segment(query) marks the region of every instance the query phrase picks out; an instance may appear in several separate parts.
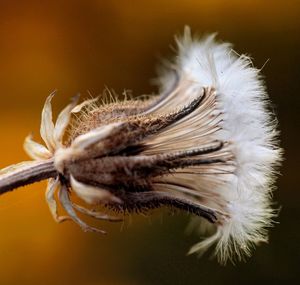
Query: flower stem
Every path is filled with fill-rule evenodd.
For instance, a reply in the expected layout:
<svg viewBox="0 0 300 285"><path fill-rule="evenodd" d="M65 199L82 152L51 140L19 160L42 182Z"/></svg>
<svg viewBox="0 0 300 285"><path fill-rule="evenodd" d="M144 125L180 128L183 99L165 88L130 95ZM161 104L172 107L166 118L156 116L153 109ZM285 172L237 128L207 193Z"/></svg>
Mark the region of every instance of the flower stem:
<svg viewBox="0 0 300 285"><path fill-rule="evenodd" d="M50 160L39 161L25 162L15 166L17 167L11 167L0 172L0 195L13 190L19 187L34 183L43 180L53 177L57 176L57 172L54 167L53 160L49 159Z"/></svg>

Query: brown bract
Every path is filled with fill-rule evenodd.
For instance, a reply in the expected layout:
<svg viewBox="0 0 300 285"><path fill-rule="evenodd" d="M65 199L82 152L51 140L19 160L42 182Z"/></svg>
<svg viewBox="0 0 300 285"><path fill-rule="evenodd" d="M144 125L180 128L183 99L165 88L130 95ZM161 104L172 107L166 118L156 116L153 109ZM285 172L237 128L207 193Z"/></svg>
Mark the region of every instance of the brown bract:
<svg viewBox="0 0 300 285"><path fill-rule="evenodd" d="M183 104L172 103L172 98L180 93L188 92L188 83L184 80L178 80L173 88L156 99L140 100L131 100L100 105L97 98L85 101L77 106L77 97L60 113L55 124L52 121L51 94L47 99L42 113L41 134L46 146L34 142L31 136L26 138L24 148L33 159L50 164L52 169L40 179L49 178L46 198L55 221L60 222L70 218L80 225L84 230L105 233L104 231L88 225L79 218L76 212L80 212L98 219L113 221L121 220L92 210L84 206L75 204L71 199L72 194L76 195L87 205L103 205L111 209L124 212L142 212L163 206L169 206L181 209L203 217L213 223L221 223L227 215L226 210L221 202L216 209L206 205L207 193L199 191L195 188L195 182L202 178L204 184L210 182L209 176L215 173L226 173L232 169L232 156L228 147L229 143L214 139L210 135L219 130L222 115L217 107L215 90L211 88L203 88ZM57 210L56 191L59 199L68 216L59 216ZM68 129L69 136L65 137Z"/></svg>

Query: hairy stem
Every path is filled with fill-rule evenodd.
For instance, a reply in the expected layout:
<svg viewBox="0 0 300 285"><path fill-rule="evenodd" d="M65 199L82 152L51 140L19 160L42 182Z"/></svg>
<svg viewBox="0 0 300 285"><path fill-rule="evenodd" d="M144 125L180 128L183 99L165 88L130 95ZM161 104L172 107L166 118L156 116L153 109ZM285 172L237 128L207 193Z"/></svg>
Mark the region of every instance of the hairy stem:
<svg viewBox="0 0 300 285"><path fill-rule="evenodd" d="M12 169L1 175L0 172L0 195L13 190L19 187L34 183L43 180L53 177L57 176L57 172L54 167L53 160L49 159L44 161L36 161L28 163L24 163L21 167L16 167L16 169Z"/></svg>

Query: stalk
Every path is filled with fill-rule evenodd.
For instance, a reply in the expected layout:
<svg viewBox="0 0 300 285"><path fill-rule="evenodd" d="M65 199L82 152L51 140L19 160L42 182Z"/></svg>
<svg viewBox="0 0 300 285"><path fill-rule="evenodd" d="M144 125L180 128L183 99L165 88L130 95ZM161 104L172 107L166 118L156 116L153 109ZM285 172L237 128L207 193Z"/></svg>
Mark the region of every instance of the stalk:
<svg viewBox="0 0 300 285"><path fill-rule="evenodd" d="M53 177L57 177L57 172L54 167L53 158L48 160L40 161L34 161L27 164L27 163L20 164L20 167L16 167L15 169L11 168L6 173L5 168L2 175L0 171L0 195L13 190L20 187Z"/></svg>

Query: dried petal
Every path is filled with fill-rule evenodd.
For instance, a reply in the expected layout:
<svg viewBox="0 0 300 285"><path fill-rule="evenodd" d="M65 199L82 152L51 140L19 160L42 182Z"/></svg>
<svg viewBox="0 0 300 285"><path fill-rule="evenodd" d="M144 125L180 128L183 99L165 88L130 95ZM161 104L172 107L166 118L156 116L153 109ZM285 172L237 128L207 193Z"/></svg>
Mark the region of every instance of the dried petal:
<svg viewBox="0 0 300 285"><path fill-rule="evenodd" d="M41 124L40 132L41 136L50 152L54 152L55 148L55 142L53 137L54 131L54 126L52 118L52 110L51 101L54 95L54 92L47 97L42 113Z"/></svg>
<svg viewBox="0 0 300 285"><path fill-rule="evenodd" d="M70 177L70 181L72 189L76 194L81 199L89 204L112 202L121 203L121 200L108 191L104 189L96 187L91 186L86 184L84 184L78 181L71 175Z"/></svg>
<svg viewBox="0 0 300 285"><path fill-rule="evenodd" d="M23 146L26 152L32 159L37 160L42 160L50 158L52 155L46 147L36 142L32 139L32 135L28 135L25 139L24 144Z"/></svg>
<svg viewBox="0 0 300 285"><path fill-rule="evenodd" d="M113 123L95 129L77 137L72 143L72 147L75 148L82 149L82 150L87 148L96 143L104 139L111 134L111 133L116 127L120 126L121 123Z"/></svg>
<svg viewBox="0 0 300 285"><path fill-rule="evenodd" d="M59 223L68 219L70 218L66 216L59 216L57 210L57 204L55 198L55 194L56 190L60 188L60 184L58 176L56 179L50 178L48 181L47 189L45 194L46 200L48 204L50 211L55 221Z"/></svg>
<svg viewBox="0 0 300 285"><path fill-rule="evenodd" d="M53 137L54 137L54 141L57 146L62 146L62 142L65 131L70 121L71 115L71 111L77 103L78 102L79 96L76 96L72 98L72 102L64 108L61 112L58 117L55 125Z"/></svg>
<svg viewBox="0 0 300 285"><path fill-rule="evenodd" d="M77 215L70 200L67 187L65 185L61 185L61 187L59 190L59 197L61 204L72 220L80 226L84 231L97 232L102 234L106 234L106 232L97 228L93 227L90 226L81 220Z"/></svg>

